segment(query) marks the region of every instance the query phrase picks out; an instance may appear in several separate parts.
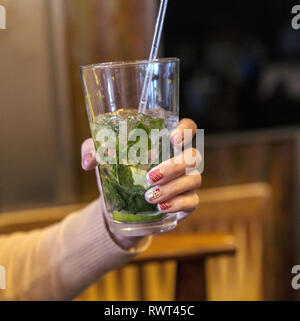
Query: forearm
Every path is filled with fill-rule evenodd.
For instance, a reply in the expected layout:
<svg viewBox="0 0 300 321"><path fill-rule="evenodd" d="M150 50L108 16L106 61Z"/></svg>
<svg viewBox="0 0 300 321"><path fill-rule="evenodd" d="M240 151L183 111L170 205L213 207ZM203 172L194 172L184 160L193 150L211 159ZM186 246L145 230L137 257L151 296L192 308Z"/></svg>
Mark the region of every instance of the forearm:
<svg viewBox="0 0 300 321"><path fill-rule="evenodd" d="M109 271L126 263L137 253L145 248L148 242L144 239L138 250L125 250L116 244L105 226L99 201L95 201L82 210L69 216L61 222L46 229L25 233L21 233L0 237L0 264L6 268L7 279L6 290L0 290L0 299L15 300L68 300L74 298L95 281Z"/></svg>

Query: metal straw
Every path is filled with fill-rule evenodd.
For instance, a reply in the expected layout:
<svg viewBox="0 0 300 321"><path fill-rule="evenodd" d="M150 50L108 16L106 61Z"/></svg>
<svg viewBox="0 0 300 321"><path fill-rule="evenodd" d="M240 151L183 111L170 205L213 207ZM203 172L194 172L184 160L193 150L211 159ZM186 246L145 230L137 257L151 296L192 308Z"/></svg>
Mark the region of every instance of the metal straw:
<svg viewBox="0 0 300 321"><path fill-rule="evenodd" d="M156 22L155 29L150 53L149 58L150 63L147 66L146 74L145 77L141 96L139 106L138 112L141 113L145 113L147 105L148 96L150 84L152 78L153 72L153 66L151 62L157 58L157 55L159 47L165 16L166 11L168 2L168 0L161 0L158 14Z"/></svg>

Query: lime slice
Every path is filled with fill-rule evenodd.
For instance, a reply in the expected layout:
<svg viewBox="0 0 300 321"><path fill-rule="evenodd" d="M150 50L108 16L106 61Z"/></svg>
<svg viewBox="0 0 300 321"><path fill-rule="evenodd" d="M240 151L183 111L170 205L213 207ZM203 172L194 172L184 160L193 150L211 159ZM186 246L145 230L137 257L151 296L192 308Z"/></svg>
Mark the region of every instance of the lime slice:
<svg viewBox="0 0 300 321"><path fill-rule="evenodd" d="M156 221L164 217L165 214L164 213L160 213L153 215L133 214L127 214L115 211L114 213L113 211L113 219L117 221L124 222L133 222L131 223L138 222L136 223L145 222L151 222Z"/></svg>

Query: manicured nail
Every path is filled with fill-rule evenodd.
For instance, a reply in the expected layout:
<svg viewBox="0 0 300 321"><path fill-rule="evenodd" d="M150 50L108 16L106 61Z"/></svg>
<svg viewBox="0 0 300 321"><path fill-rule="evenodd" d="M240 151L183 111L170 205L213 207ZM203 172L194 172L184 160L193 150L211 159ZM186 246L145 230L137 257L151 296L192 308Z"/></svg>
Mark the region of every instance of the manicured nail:
<svg viewBox="0 0 300 321"><path fill-rule="evenodd" d="M182 134L180 130L176 129L171 138L171 143L172 141L173 145L177 144L175 145L179 145L181 144L183 139Z"/></svg>
<svg viewBox="0 0 300 321"><path fill-rule="evenodd" d="M93 157L93 153L91 152L89 152L85 154L83 158L83 162L81 163L83 163L83 167L86 167L84 168L88 167L88 166L90 162Z"/></svg>
<svg viewBox="0 0 300 321"><path fill-rule="evenodd" d="M180 145L182 142L182 136L181 135L177 135L172 138L173 142L173 144L175 144Z"/></svg>
<svg viewBox="0 0 300 321"><path fill-rule="evenodd" d="M156 199L161 196L161 192L159 188L154 188L156 187L149 189L146 193L146 195L145 193L147 199L151 201L152 200Z"/></svg>
<svg viewBox="0 0 300 321"><path fill-rule="evenodd" d="M163 178L163 175L160 169L158 167L157 169L150 171L147 175L151 183L153 184L157 182Z"/></svg>
<svg viewBox="0 0 300 321"><path fill-rule="evenodd" d="M161 210L166 210L171 207L171 203L169 202L163 202L158 205L160 211Z"/></svg>

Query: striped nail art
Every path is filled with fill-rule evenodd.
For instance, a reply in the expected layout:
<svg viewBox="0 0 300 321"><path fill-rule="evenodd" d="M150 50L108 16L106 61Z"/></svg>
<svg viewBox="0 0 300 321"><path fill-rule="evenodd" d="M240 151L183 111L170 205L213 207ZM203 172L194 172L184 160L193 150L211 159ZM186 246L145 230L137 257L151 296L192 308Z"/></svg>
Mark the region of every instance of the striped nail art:
<svg viewBox="0 0 300 321"><path fill-rule="evenodd" d="M180 145L182 142L182 136L180 135L176 135L175 137L174 135L173 142L174 143L178 145Z"/></svg>
<svg viewBox="0 0 300 321"><path fill-rule="evenodd" d="M149 180L150 178L151 183L155 183L164 177L163 176L163 175L160 169L159 168L149 172L148 174Z"/></svg>
<svg viewBox="0 0 300 321"><path fill-rule="evenodd" d="M160 209L162 210L166 210L171 207L171 203L167 202L163 202L159 204Z"/></svg>
<svg viewBox="0 0 300 321"><path fill-rule="evenodd" d="M161 196L161 192L159 188L154 188L156 189L151 189L146 192L146 196L148 200L153 200Z"/></svg>

